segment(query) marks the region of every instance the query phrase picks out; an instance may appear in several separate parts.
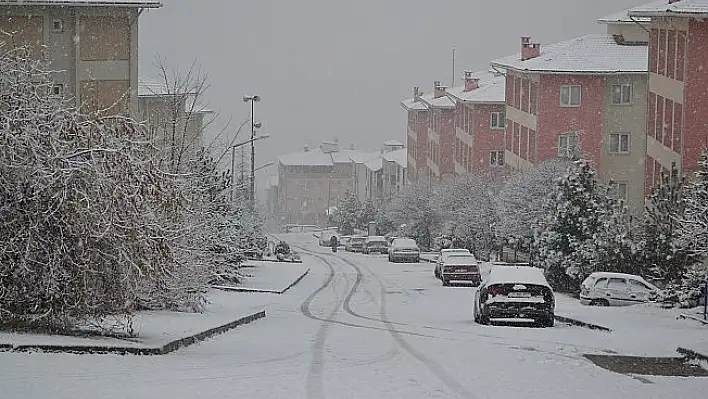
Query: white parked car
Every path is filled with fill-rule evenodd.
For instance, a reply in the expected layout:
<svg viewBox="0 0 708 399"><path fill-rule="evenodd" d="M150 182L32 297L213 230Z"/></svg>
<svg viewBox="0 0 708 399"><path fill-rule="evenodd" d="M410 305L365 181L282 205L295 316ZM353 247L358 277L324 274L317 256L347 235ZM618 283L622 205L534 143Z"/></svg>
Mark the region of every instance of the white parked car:
<svg viewBox="0 0 708 399"><path fill-rule="evenodd" d="M613 306L626 306L655 300L659 294L660 290L655 286L648 282L640 276L620 273L600 272L594 272L582 282L581 287L580 299L581 303L588 305Z"/></svg>
<svg viewBox="0 0 708 399"><path fill-rule="evenodd" d="M440 255L437 258L435 265L434 274L438 279L442 279L442 275L441 270L443 265L449 256L456 255L471 255L470 251L466 249L444 249L440 251Z"/></svg>
<svg viewBox="0 0 708 399"><path fill-rule="evenodd" d="M543 269L527 266L493 266L488 278L484 280L475 294L473 305L473 313L475 322L482 324L487 324L495 322L514 322L533 323L543 327L554 327L555 296L543 273Z"/></svg>
<svg viewBox="0 0 708 399"><path fill-rule="evenodd" d="M420 250L415 240L408 238L395 238L391 243L388 256L389 262L408 261L418 263L420 262Z"/></svg>

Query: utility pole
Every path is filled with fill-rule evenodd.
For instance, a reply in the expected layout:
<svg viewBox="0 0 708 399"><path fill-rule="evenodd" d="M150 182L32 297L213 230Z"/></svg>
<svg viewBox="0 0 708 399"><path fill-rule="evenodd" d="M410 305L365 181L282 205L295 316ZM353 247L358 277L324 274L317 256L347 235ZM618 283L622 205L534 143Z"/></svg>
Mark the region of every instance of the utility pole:
<svg viewBox="0 0 708 399"><path fill-rule="evenodd" d="M250 188L250 196L249 196L251 208L252 210L255 209L255 133L256 129L262 126L260 122L256 122L254 113L255 109L255 103L260 101L260 97L257 95L252 95L248 96L244 96L242 101L251 103L251 153Z"/></svg>

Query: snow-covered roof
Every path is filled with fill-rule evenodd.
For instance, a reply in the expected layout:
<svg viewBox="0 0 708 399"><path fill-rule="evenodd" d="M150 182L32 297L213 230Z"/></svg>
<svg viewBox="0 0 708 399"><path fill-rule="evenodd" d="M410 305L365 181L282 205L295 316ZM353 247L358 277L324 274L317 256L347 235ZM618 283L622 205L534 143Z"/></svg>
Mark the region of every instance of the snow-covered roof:
<svg viewBox="0 0 708 399"><path fill-rule="evenodd" d="M385 152L380 156L387 161L396 163L403 167L407 167L407 149L403 148L403 149L394 150L394 151Z"/></svg>
<svg viewBox="0 0 708 399"><path fill-rule="evenodd" d="M542 285L550 288L542 269L529 266L510 266L494 265L491 270L489 276L486 281L486 285L495 284L503 284L524 283Z"/></svg>
<svg viewBox="0 0 708 399"><path fill-rule="evenodd" d="M339 149L339 151L334 152L330 153L333 163L349 163L353 161L354 155L356 152L356 150L346 149Z"/></svg>
<svg viewBox="0 0 708 399"><path fill-rule="evenodd" d="M461 101L465 103L476 103L480 104L493 103L505 104L505 94L506 96L505 86L506 80L505 76L493 71L486 70L473 73L471 77L479 79L477 88L473 90L465 92L465 85L456 86L446 91L446 93L457 101Z"/></svg>
<svg viewBox="0 0 708 399"><path fill-rule="evenodd" d="M629 15L633 17L669 17L700 18L704 18L708 17L708 0L682 0L669 4L668 0L658 0L648 4L635 7L629 10Z"/></svg>
<svg viewBox="0 0 708 399"><path fill-rule="evenodd" d="M355 151L356 152L352 153L351 160L356 163L364 163L376 158L380 156L380 152L378 151L371 152Z"/></svg>
<svg viewBox="0 0 708 399"><path fill-rule="evenodd" d="M541 54L537 57L522 61L519 53L492 61L492 66L521 71L529 72L575 74L604 74L627 73L648 73L648 47L639 45L620 45L609 34L590 34L562 42L541 47Z"/></svg>
<svg viewBox="0 0 708 399"><path fill-rule="evenodd" d="M455 102L449 97L444 95L435 99L433 93L429 93L421 96L421 102L425 104L426 106L434 108L445 108L443 109L455 108Z"/></svg>
<svg viewBox="0 0 708 399"><path fill-rule="evenodd" d="M134 8L158 8L162 7L162 3L158 1L146 0L0 0L0 6L51 6L74 7L111 7Z"/></svg>
<svg viewBox="0 0 708 399"><path fill-rule="evenodd" d="M281 164L291 166L301 166L305 165L312 166L333 166L334 163L330 154L326 154L319 148L318 148L307 151L282 155L278 159Z"/></svg>
<svg viewBox="0 0 708 399"><path fill-rule="evenodd" d="M382 169L383 167L383 159L382 157L378 157L364 163L365 166L369 169L373 171L377 171Z"/></svg>
<svg viewBox="0 0 708 399"><path fill-rule="evenodd" d="M384 146L399 147L405 145L399 141L395 140L389 140L384 143Z"/></svg>
<svg viewBox="0 0 708 399"><path fill-rule="evenodd" d="M650 22L650 18L633 18L629 16L629 11L632 9L627 9L617 12L616 12L598 19L598 22L604 24L631 24L639 22L640 23L646 23Z"/></svg>
<svg viewBox="0 0 708 399"><path fill-rule="evenodd" d="M423 110L427 110L428 108L425 104L420 101L415 101L415 98L410 98L402 101L401 102L402 107L409 111L414 110L420 111Z"/></svg>

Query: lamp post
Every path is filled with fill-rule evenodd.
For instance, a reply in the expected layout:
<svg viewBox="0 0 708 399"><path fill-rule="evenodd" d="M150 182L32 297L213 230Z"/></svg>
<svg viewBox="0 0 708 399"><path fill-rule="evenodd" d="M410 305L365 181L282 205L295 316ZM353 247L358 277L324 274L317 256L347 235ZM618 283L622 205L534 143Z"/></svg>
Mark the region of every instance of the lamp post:
<svg viewBox="0 0 708 399"><path fill-rule="evenodd" d="M253 210L255 207L255 145L253 140L255 137L255 132L256 128L259 128L263 125L259 122L255 122L255 114L254 116L255 103L260 101L260 97L257 95L249 95L243 97L243 101L247 103L250 102L251 104L251 163L250 190L250 196L251 206Z"/></svg>
<svg viewBox="0 0 708 399"><path fill-rule="evenodd" d="M256 141L269 138L271 135L265 134L257 137L253 137L249 140L246 140L231 146L231 158L232 156L231 165L232 163L231 170L232 177L231 192L231 201L235 200L234 199L234 193L236 174L235 175L236 166L235 161L236 157L235 156L235 152L237 148L242 147L250 143L252 145ZM259 127L262 125L260 123L256 123L257 127ZM242 175L244 170L241 170Z"/></svg>

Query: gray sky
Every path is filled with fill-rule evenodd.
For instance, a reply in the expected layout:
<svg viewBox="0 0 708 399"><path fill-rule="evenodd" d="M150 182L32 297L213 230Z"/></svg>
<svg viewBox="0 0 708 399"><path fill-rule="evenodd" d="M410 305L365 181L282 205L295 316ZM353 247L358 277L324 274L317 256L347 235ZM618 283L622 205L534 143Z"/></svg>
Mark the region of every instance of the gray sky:
<svg viewBox="0 0 708 399"><path fill-rule="evenodd" d="M142 76L155 76L153 62L157 55L165 57L172 66L186 68L196 57L209 76L211 87L206 97L209 106L240 121L247 117L249 110L241 99L244 94L259 94L262 98L256 109L256 115L272 138L258 143L257 164L263 164L283 153L300 151L305 144L315 146L322 140L338 137L343 145L352 143L359 149L377 150L387 138L405 142L406 120L398 101L410 95L415 84L430 92L433 80L440 80L449 85L452 78L451 52L454 46L457 50L457 85L463 69L485 69L491 59L518 52L520 37L527 35L544 44L602 30L596 19L607 14L647 2L639 0L432 0L360 0L356 1L324 0L163 0L164 8L145 12L140 20L140 72ZM269 168L268 174L275 174L276 168Z"/></svg>

